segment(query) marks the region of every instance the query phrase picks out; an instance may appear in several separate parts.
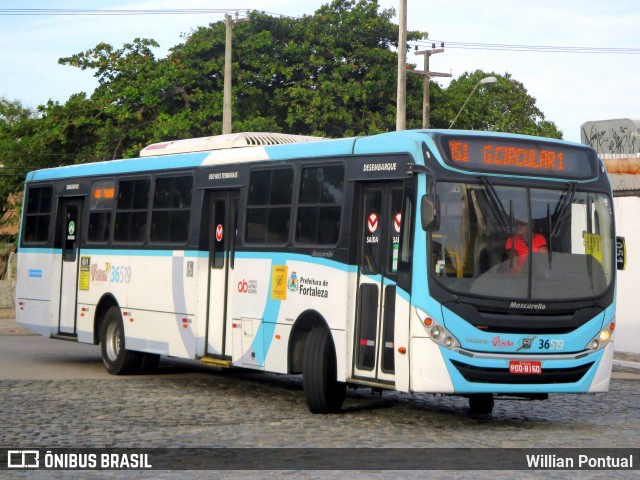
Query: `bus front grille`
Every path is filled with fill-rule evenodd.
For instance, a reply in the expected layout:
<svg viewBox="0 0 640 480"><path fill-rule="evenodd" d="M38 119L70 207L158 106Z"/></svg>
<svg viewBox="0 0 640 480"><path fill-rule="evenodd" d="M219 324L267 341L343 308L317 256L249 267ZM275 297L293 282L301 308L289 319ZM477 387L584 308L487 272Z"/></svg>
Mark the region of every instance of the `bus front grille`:
<svg viewBox="0 0 640 480"><path fill-rule="evenodd" d="M511 374L508 368L492 368L472 366L455 360L451 360L452 363L463 377L469 382L478 383L515 384L547 384L574 383L580 381L592 366L593 362L576 367L564 368L543 369L540 374L528 375L523 375Z"/></svg>

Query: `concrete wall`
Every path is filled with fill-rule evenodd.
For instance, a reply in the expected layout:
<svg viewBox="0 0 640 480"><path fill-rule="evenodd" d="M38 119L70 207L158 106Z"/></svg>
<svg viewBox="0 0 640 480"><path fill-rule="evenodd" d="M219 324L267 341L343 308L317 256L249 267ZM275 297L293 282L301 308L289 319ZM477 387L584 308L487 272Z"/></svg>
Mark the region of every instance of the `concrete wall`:
<svg viewBox="0 0 640 480"><path fill-rule="evenodd" d="M13 253L9 255L6 274L4 279L0 280L0 308L15 308L15 298L16 276L17 255Z"/></svg>
<svg viewBox="0 0 640 480"><path fill-rule="evenodd" d="M627 197L614 197L617 235L625 237L627 253L627 259L626 270L618 272L617 307L617 325L614 340L615 352L628 352L640 354L640 220L640 198L635 196Z"/></svg>
<svg viewBox="0 0 640 480"><path fill-rule="evenodd" d="M585 122L581 127L581 143L592 146L599 154L635 154L640 152L640 119L627 119L621 119Z"/></svg>

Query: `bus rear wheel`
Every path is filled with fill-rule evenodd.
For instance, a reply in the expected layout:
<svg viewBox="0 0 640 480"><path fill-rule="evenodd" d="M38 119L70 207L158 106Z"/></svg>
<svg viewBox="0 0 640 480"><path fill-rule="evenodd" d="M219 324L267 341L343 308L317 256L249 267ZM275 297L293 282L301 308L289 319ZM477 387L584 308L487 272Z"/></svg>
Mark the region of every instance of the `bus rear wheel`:
<svg viewBox="0 0 640 480"><path fill-rule="evenodd" d="M124 327L119 307L113 306L107 312L103 321L100 339L102 359L107 370L110 374L119 375L123 375L135 373L139 370L143 357L140 352L130 351L125 348L125 342Z"/></svg>
<svg viewBox="0 0 640 480"><path fill-rule="evenodd" d="M307 338L303 359L303 386L306 403L311 413L336 413L340 411L346 394L346 384L337 381L337 365L335 349L329 329L321 327L317 327L312 329Z"/></svg>

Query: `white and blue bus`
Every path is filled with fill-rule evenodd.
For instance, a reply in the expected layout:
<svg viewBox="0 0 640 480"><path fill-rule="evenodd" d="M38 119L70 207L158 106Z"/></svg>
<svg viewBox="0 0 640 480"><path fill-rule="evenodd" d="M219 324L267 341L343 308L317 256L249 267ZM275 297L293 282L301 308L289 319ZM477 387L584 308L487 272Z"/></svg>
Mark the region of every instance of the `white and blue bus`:
<svg viewBox="0 0 640 480"><path fill-rule="evenodd" d="M473 412L491 412L496 394L544 400L551 393L591 393L609 390L615 322L616 245L612 193L602 162L591 147L543 138L481 132L424 130L395 132L368 137L333 140L289 135L248 133L160 143L146 147L137 158L33 171L27 175L19 247L17 307L18 322L50 338L100 345L103 363L111 374L137 373L155 367L161 355L199 360L208 365L303 375L304 397L314 414L340 411L347 386L466 396Z"/></svg>

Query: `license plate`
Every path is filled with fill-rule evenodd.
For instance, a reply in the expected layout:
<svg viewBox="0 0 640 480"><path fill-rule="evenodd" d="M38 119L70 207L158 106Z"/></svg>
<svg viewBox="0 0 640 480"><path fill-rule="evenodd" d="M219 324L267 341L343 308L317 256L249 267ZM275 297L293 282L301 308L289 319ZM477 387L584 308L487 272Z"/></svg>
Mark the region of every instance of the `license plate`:
<svg viewBox="0 0 640 480"><path fill-rule="evenodd" d="M509 361L509 372L512 374L542 374L541 362L537 361Z"/></svg>

